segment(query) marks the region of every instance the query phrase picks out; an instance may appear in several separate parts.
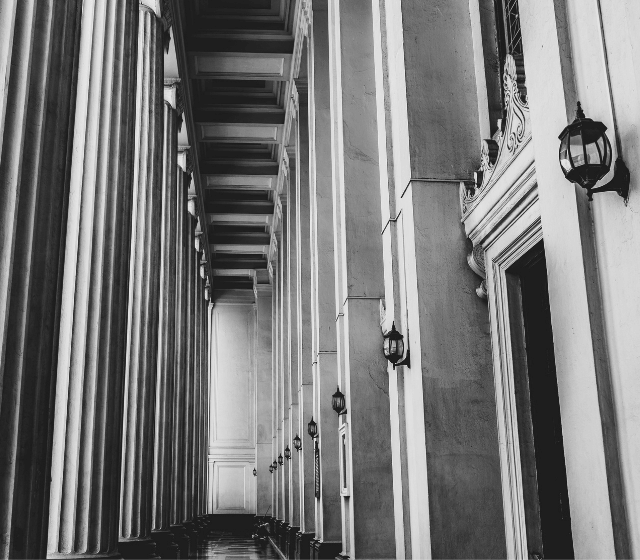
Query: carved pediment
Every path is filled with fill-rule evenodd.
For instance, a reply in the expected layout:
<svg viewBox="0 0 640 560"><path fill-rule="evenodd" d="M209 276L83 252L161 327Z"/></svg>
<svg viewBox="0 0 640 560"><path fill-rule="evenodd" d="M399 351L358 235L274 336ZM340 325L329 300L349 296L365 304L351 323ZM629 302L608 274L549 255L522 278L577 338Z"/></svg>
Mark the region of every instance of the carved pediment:
<svg viewBox="0 0 640 560"><path fill-rule="evenodd" d="M481 162L479 170L475 174L475 184L460 184L460 201L463 218L470 210L474 204L510 164L520 151L525 142L531 135L531 129L528 106L524 92L524 76L521 59L517 60L511 55L507 55L505 63L504 76L503 80L505 93L506 118L503 126L498 126L498 132L490 139L483 140L481 148Z"/></svg>

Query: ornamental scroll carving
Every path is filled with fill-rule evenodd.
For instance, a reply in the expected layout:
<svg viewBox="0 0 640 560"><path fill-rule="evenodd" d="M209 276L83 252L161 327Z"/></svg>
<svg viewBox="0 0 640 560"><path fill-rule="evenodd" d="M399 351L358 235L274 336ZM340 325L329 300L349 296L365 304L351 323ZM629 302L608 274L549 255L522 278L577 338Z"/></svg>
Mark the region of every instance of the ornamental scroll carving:
<svg viewBox="0 0 640 560"><path fill-rule="evenodd" d="M483 140L481 148L481 160L480 167L475 174L475 183L470 185L465 183L460 185L460 203L463 217L493 182L517 155L524 144L531 134L531 130L528 105L526 99L526 89L524 83L523 61L521 57L516 58L507 54L503 77L506 120L503 126L499 126L497 131L493 138Z"/></svg>

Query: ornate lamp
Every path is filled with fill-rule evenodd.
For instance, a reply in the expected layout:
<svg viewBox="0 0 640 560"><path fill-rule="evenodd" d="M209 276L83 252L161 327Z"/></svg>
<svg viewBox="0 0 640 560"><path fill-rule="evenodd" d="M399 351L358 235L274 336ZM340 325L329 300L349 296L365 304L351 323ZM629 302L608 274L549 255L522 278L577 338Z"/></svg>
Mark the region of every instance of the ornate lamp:
<svg viewBox="0 0 640 560"><path fill-rule="evenodd" d="M395 369L396 365L406 365L407 361L401 362L404 352L404 336L398 332L395 327L395 322L393 322L391 330L384 334L383 351L387 360L393 364L393 368Z"/></svg>
<svg viewBox="0 0 640 560"><path fill-rule="evenodd" d="M210 299L210 292L211 288L210 283L208 278L207 278L204 290L204 299L207 301L211 300Z"/></svg>
<svg viewBox="0 0 640 560"><path fill-rule="evenodd" d="M316 438L318 433L317 424L313 419L313 416L308 424L308 435L315 439Z"/></svg>
<svg viewBox="0 0 640 560"><path fill-rule="evenodd" d="M196 197L195 195L191 195L188 199L187 205L187 209L190 215L194 217L198 216L197 215L196 202Z"/></svg>
<svg viewBox="0 0 640 560"><path fill-rule="evenodd" d="M203 280L206 278L206 262L202 262L200 265L200 275Z"/></svg>
<svg viewBox="0 0 640 560"><path fill-rule="evenodd" d="M559 159L562 170L567 180L578 184L587 190L588 197L591 202L594 193L611 191L616 192L626 200L629 192L630 174L621 157L617 158L614 167L614 176L610 182L598 188L594 188L595 184L610 171L612 155L611 145L606 134L607 127L601 122L587 119L578 101L575 120L565 128L559 136L560 142Z"/></svg>
<svg viewBox="0 0 640 560"><path fill-rule="evenodd" d="M302 441L298 434L297 433L293 440L293 444L295 449L299 452L301 449L302 445Z"/></svg>
<svg viewBox="0 0 640 560"><path fill-rule="evenodd" d="M272 475L274 471L274 468L272 464L270 464L268 468L269 468L269 471Z"/></svg>
<svg viewBox="0 0 640 560"><path fill-rule="evenodd" d="M274 460L272 464L272 468L275 470L277 469L278 465L276 461Z"/></svg>
<svg viewBox="0 0 640 560"><path fill-rule="evenodd" d="M336 392L332 396L332 407L335 412L339 415L346 414L346 405L345 396L340 390L338 385Z"/></svg>
<svg viewBox="0 0 640 560"><path fill-rule="evenodd" d="M282 454L279 454L278 459L278 463L279 465L283 465L284 461Z"/></svg>
<svg viewBox="0 0 640 560"><path fill-rule="evenodd" d="M291 451L288 445L287 446L284 451L284 455L285 459L290 460L291 458Z"/></svg>
<svg viewBox="0 0 640 560"><path fill-rule="evenodd" d="M257 471L255 467L253 470L253 475L256 476L257 476Z"/></svg>

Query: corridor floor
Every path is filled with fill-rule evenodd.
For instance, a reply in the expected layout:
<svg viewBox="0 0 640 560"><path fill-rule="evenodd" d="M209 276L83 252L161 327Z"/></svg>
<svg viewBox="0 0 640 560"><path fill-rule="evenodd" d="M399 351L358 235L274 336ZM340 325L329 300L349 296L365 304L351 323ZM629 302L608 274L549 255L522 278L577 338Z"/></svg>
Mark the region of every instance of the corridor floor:
<svg viewBox="0 0 640 560"><path fill-rule="evenodd" d="M223 535L219 536L213 536L205 540L199 547L197 558L205 559L228 560L279 560L280 558L272 548L270 544L264 544L256 543L251 537L240 537L228 535Z"/></svg>

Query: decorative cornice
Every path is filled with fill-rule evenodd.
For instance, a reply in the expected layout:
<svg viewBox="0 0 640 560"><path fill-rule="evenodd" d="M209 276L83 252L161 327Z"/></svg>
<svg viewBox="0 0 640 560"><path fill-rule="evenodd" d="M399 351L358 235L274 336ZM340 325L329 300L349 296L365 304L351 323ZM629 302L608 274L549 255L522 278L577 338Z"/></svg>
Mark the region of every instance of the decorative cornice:
<svg viewBox="0 0 640 560"><path fill-rule="evenodd" d="M475 176L475 185L461 184L460 189L460 201L463 218L490 187L516 156L525 142L531 135L531 129L528 104L523 96L524 89L524 75L521 62L517 62L513 55L507 55L505 64L504 81L506 116L506 123L503 130L501 125L493 138L483 140L481 148L481 165Z"/></svg>

